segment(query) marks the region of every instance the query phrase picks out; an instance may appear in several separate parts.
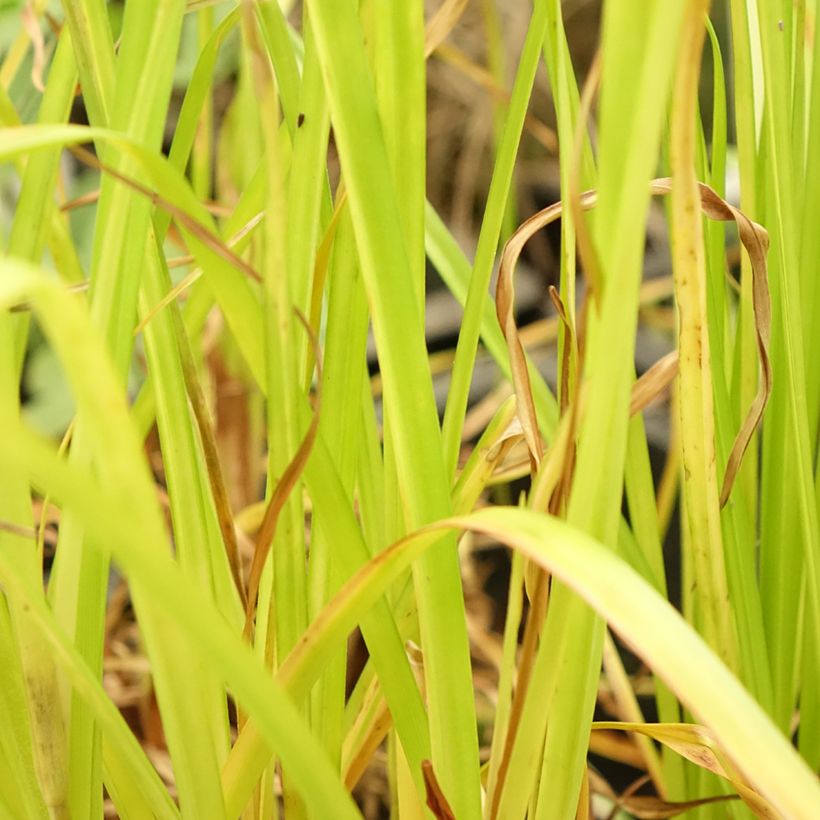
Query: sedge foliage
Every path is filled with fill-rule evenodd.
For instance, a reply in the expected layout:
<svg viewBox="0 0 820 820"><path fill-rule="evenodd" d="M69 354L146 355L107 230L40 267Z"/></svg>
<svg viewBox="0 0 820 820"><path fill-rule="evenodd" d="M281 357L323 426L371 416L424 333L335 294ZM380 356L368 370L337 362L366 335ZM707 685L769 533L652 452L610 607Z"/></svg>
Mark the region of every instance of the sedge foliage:
<svg viewBox="0 0 820 820"><path fill-rule="evenodd" d="M708 0L602 4L599 49L584 84L578 85L558 0L519 3L528 23L517 49L504 53L502 3L473 4L487 45L487 68L447 44L468 3L276 2L34 0L2 7L4 50L0 69L0 158L14 191L0 280L0 816L12 818L161 817L357 817L372 804L374 770L386 771L392 817L565 819L580 816L814 817L820 798L820 585L817 448L820 403L818 301L820 66L815 47L817 2L730 0L715 10L722 36L711 27ZM494 99L492 169L472 263L427 198L427 72L430 59L448 62ZM513 307L517 260L528 239L561 217L560 286L550 290L559 367L555 392L528 358L535 330L518 328ZM480 538L508 546L512 557L503 636L485 643L462 584L471 544ZM514 176L524 133L535 135L539 162L558 145L561 202L517 224ZM19 396L34 352L49 352L48 379L65 382L73 407L52 441ZM457 345L444 364L426 350L425 319L427 259L462 306ZM639 311L673 298L677 349L637 378L635 352ZM646 223L653 195L666 195L673 276L643 283ZM654 481L641 410L671 391L672 432L662 479ZM651 791L617 794L586 760L589 750L644 770ZM675 610L661 546L676 496L681 508L682 613ZM499 388L475 408L467 401L478 362L489 354L497 364ZM539 69L548 75L557 129L546 128L533 91ZM735 224L742 249L737 276L727 267L725 223ZM122 618L126 589L134 608L129 648L112 634ZM735 157L741 186L737 208L725 198L728 157ZM517 508L496 502L524 475L531 478ZM433 373L450 370L446 403L437 406ZM592 723L599 691L617 722ZM624 646L645 663L646 675L626 673ZM477 644L489 652L492 685L479 675ZM368 333L378 353L378 379L367 373ZM358 627L368 652L348 653L348 638ZM122 692L123 671L141 684L130 702ZM79 93L89 125L74 124ZM500 266L495 305L488 287Z"/></svg>

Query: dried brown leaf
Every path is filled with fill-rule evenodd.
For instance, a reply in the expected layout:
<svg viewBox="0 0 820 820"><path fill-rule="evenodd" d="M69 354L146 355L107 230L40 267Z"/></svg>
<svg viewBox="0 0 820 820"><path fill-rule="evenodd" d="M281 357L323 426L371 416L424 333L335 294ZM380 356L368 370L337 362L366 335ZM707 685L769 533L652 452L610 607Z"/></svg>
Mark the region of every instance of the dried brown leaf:
<svg viewBox="0 0 820 820"><path fill-rule="evenodd" d="M429 57L447 37L456 25L467 7L469 0L445 0L427 24L425 30L425 58Z"/></svg>
<svg viewBox="0 0 820 820"><path fill-rule="evenodd" d="M678 373L678 351L671 351L656 362L636 381L632 388L630 408L630 416L640 412L655 399L662 394Z"/></svg>
<svg viewBox="0 0 820 820"><path fill-rule="evenodd" d="M490 71L474 62L470 57L454 46L442 43L436 49L437 57L459 71L463 75L485 90L496 102L506 104L510 103L510 94L496 79ZM557 133L532 113L526 113L524 125L526 130L549 152L553 154L557 153L558 147Z"/></svg>

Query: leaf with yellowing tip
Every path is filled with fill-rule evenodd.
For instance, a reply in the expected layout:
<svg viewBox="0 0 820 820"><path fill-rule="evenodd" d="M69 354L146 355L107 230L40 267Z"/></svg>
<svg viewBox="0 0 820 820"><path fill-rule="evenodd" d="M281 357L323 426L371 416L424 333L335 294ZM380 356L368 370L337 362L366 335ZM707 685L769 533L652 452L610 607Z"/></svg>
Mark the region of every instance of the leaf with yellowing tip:
<svg viewBox="0 0 820 820"><path fill-rule="evenodd" d="M619 730L635 732L651 738L673 750L691 762L729 781L740 797L760 817L775 820L780 816L769 802L753 788L748 785L726 760L713 733L706 727L693 724L658 724L615 722L594 722L591 730Z"/></svg>
<svg viewBox="0 0 820 820"><path fill-rule="evenodd" d="M709 730L702 726L691 724L657 724L605 721L592 723L592 731L611 730L630 731L647 736L667 746L680 754L691 762L726 779L729 775L715 752L715 741Z"/></svg>

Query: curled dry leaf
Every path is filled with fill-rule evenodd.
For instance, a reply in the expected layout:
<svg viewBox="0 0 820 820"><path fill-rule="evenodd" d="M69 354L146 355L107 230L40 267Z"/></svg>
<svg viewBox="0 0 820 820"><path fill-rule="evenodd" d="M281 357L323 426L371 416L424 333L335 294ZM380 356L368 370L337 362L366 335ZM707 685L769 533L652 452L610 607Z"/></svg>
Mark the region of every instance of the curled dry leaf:
<svg viewBox="0 0 820 820"><path fill-rule="evenodd" d="M769 243L768 232L722 198L708 185L698 183L702 210L711 219L718 221L732 221L736 223L740 240L749 255L752 272L752 288L756 338L761 369L761 379L755 396L733 444L727 463L720 494L721 507L727 502L744 454L753 435L760 423L772 386L772 374L769 352L771 325L771 308L768 284L766 259ZM666 178L653 181L650 186L653 193L666 194L671 191L671 179Z"/></svg>
<svg viewBox="0 0 820 820"><path fill-rule="evenodd" d="M739 237L750 258L753 282L753 303L756 336L761 369L761 378L757 393L734 442L726 467L720 495L721 506L727 501L744 454L753 435L760 423L772 387L772 374L769 353L771 310L767 277L766 258L769 243L767 231L723 199L709 186L698 182L702 210L708 218L718 221L733 221L737 224ZM507 343L522 429L533 460L537 465L543 459L544 449L538 429L526 357L514 316L514 276L516 264L525 245L534 234L561 217L564 203L558 202L536 213L523 222L507 242L502 252L496 296L496 312L501 329ZM676 363L670 354L648 370L633 392L631 411L636 412L648 403L675 375ZM664 195L672 192L671 178L660 178L649 183L652 195ZM587 191L578 198L582 210L591 210L597 204L597 191Z"/></svg>

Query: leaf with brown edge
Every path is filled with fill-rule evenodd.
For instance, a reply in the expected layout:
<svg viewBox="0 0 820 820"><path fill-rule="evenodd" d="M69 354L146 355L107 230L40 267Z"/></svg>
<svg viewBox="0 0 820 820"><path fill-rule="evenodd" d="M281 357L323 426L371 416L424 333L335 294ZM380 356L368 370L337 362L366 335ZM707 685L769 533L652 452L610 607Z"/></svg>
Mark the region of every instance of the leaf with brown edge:
<svg viewBox="0 0 820 820"><path fill-rule="evenodd" d="M268 556L281 512L290 494L296 485L304 469L318 434L320 411L320 391L317 386L315 405L310 424L295 454L287 466L269 499L260 528L257 534L248 582L246 602L246 617L243 634L246 638L250 637L260 580L265 562ZM301 312L295 309L296 314L309 336L313 350L317 369L317 385L321 383L321 358L318 341L308 321Z"/></svg>
<svg viewBox="0 0 820 820"><path fill-rule="evenodd" d="M315 618L280 667L275 678L295 698L304 697L320 674L325 660L338 650L339 641L349 634L397 578L426 550L439 543L444 528L474 531L506 544L553 574L605 618L619 638L663 680L721 747L721 764L742 774L742 784L750 784L785 816L811 819L805 807L820 805L820 786L815 775L751 695L675 609L651 585L606 546L559 519L519 507L493 507L433 523L384 549L353 575ZM244 742L246 751L253 741Z"/></svg>
<svg viewBox="0 0 820 820"><path fill-rule="evenodd" d="M597 721L592 724L592 731L610 730L629 731L647 736L674 750L691 762L728 780L729 775L714 750L715 744L713 737L707 728L694 724L656 724L609 721Z"/></svg>
<svg viewBox="0 0 820 820"><path fill-rule="evenodd" d="M552 463L547 467L543 461L533 485L531 505L533 509L546 509L550 495L559 483L567 480L567 472L572 466L569 442L572 438L575 419L567 415L561 425L552 443L547 460ZM630 416L640 412L666 389L677 373L677 352L673 351L660 359L633 384L630 407ZM505 466L503 470L493 475L493 482L505 481L525 475L531 471L531 458L525 457ZM518 436L522 436L519 418ZM582 391L580 395L582 407L584 395ZM560 460L554 457L560 456Z"/></svg>
<svg viewBox="0 0 820 820"><path fill-rule="evenodd" d="M246 594L242 578L238 544L234 524L234 520L222 469L208 406L198 378L190 344L180 312L176 309L171 312L173 329L181 364L186 391L196 422L218 523L232 577L242 604L247 605Z"/></svg>
<svg viewBox="0 0 820 820"><path fill-rule="evenodd" d="M455 816L449 804L438 783L431 760L424 760L422 763L422 772L424 780L426 792L426 803L437 820L456 820Z"/></svg>
<svg viewBox="0 0 820 820"><path fill-rule="evenodd" d="M577 353L577 347L576 338L572 324L558 290L554 285L550 285L548 291L550 299L563 326L567 342L563 347L563 351L561 367L561 382L559 396L561 414L565 413L569 404L570 374L570 368L572 361L573 353Z"/></svg>

